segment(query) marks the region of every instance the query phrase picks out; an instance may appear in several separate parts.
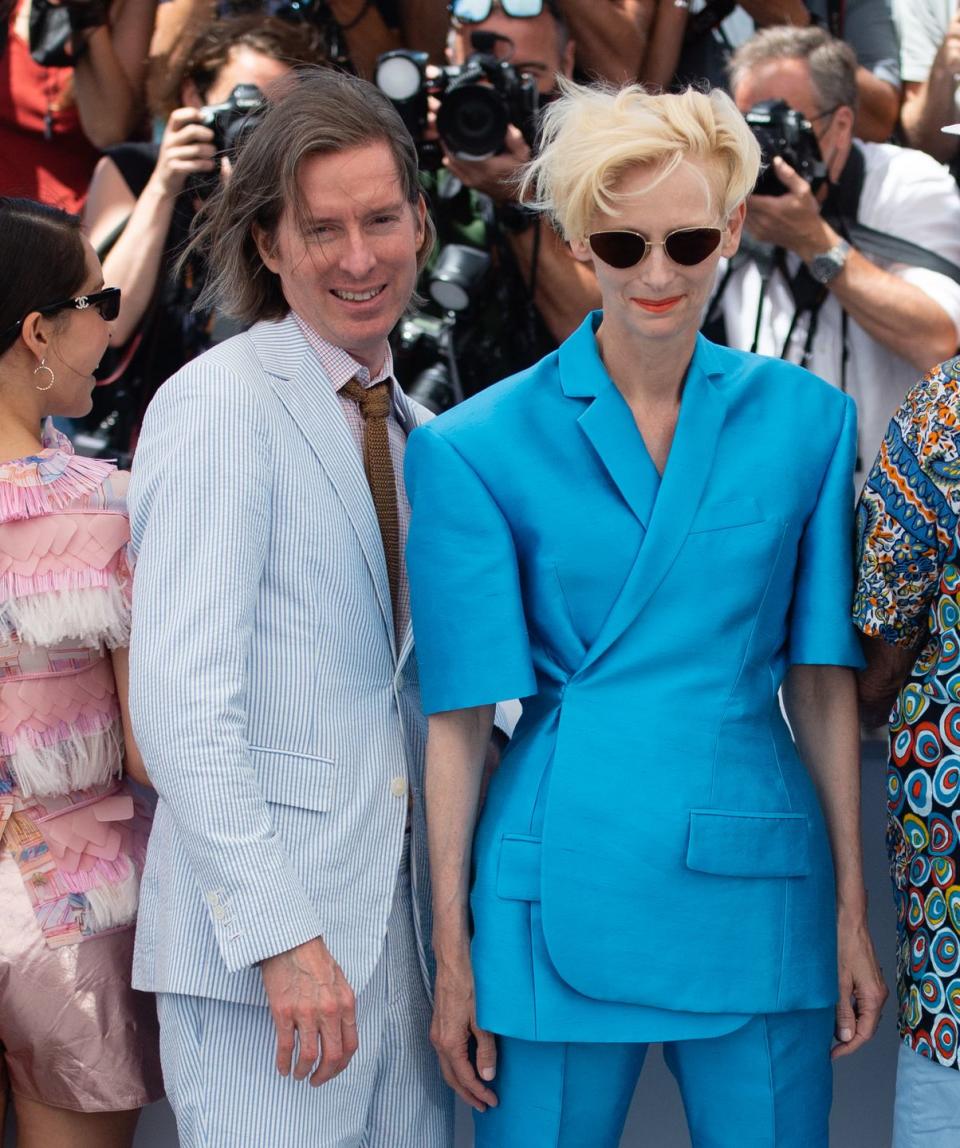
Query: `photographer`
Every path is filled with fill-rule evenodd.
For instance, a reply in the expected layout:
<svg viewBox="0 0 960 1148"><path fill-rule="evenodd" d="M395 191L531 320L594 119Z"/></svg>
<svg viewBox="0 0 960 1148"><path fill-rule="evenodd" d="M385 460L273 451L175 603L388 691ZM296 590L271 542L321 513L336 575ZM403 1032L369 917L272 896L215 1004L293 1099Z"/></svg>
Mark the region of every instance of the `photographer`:
<svg viewBox="0 0 960 1148"><path fill-rule="evenodd" d="M573 259L566 244L546 221L518 203L515 176L530 157L537 119L514 110L498 153L482 159L465 158L444 134L442 109L438 123L442 153L442 169L423 176L438 229L438 249L442 255L448 244L464 244L488 253L492 264L482 299L456 322L455 343L464 395L472 394L499 378L530 365L564 339L600 300L593 270ZM554 97L559 77L572 77L575 46L555 0L547 0L534 16L510 16L503 8L470 0L456 0L451 9L450 64L459 68L478 55L487 60L487 71L496 71L496 61L505 61L514 70L512 84L530 87L530 99L534 104L533 83L540 105ZM400 363L408 386L411 368L400 348ZM441 99L441 108L448 111L449 94ZM428 395L417 392L422 401L434 402ZM469 20L489 8L482 20Z"/></svg>
<svg viewBox="0 0 960 1148"><path fill-rule="evenodd" d="M858 94L856 130L858 138L880 142L889 139L895 128L900 106L900 85L897 35L888 0L745 0L740 5L731 0L658 0L656 23L640 76L645 83L666 86L675 80L681 85L706 80L713 86L724 86L727 67L732 53L759 29L776 26L821 27L850 45L857 57L856 80Z"/></svg>
<svg viewBox="0 0 960 1148"><path fill-rule="evenodd" d="M44 0L0 0L0 193L26 196L77 212L81 205L100 150L129 138L143 112L142 91L148 46L153 28L156 0L69 0L53 5Z"/></svg>
<svg viewBox="0 0 960 1148"><path fill-rule="evenodd" d="M778 154L748 204L746 230L752 242L746 260L734 264L721 282L716 310L722 309L729 345L798 362L852 395L858 406L861 459L858 480L881 442L891 415L920 371L953 355L960 339L960 285L953 276L960 261L960 195L948 173L926 155L888 144L864 144L852 135L857 97L854 53L821 29L782 28L765 29L737 51L731 63L731 88L737 105L750 119L771 121L792 115L797 137L792 152L796 166L806 169L806 178ZM788 107L771 107L762 101L784 101ZM766 133L774 138L783 131L783 124Z"/></svg>
<svg viewBox="0 0 960 1148"><path fill-rule="evenodd" d="M194 261L178 275L173 269L197 210L215 182L227 175L229 161L215 147L215 136L239 122L243 108L235 107L237 94L257 102L290 74L292 63L323 62L322 42L314 28L255 15L220 21L207 28L194 42L181 74L170 81L169 102L175 102L160 144L129 144L113 150L98 163L84 216L92 241L102 254L106 274L124 293L120 313L114 325L114 374L122 373L123 409L118 412L118 448L125 449L155 388L184 363L233 332L208 311L195 312L192 307L203 287L204 269ZM120 394L109 388L98 393L94 423L119 402ZM255 85L245 93L241 85Z"/></svg>

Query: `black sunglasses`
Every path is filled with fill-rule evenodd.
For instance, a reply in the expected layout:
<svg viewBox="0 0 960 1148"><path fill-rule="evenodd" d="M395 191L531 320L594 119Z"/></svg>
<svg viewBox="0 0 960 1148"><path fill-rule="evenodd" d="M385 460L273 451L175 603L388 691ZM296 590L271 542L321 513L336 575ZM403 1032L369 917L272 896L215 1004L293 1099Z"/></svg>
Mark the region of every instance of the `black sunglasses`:
<svg viewBox="0 0 960 1148"><path fill-rule="evenodd" d="M723 234L721 228L707 227L695 227L675 230L666 236L662 243L652 243L641 234L626 230L613 230L593 233L588 238L589 245L594 254L605 263L617 269L627 269L640 263L652 248L662 246L669 259L682 266L694 266L704 261L719 247Z"/></svg>
<svg viewBox="0 0 960 1148"><path fill-rule="evenodd" d="M73 309L82 311L91 308L96 308L104 320L109 322L118 319L121 303L121 288L111 287L93 293L35 308L32 310L44 315L50 315L62 310ZM20 329L24 320L20 320L4 331L0 339L6 339Z"/></svg>

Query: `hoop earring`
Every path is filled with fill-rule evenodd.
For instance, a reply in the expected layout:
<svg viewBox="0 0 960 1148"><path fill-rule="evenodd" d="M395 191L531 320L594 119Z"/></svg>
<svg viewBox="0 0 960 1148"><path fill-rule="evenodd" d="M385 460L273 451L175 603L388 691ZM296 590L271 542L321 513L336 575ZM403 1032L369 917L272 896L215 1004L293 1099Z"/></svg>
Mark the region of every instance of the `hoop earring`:
<svg viewBox="0 0 960 1148"><path fill-rule="evenodd" d="M49 374L49 382L45 385L36 384L35 389L42 392L47 391L53 387L55 383L55 375L52 369L47 366L45 362L45 358L43 358L33 372L35 377L39 372L44 371Z"/></svg>

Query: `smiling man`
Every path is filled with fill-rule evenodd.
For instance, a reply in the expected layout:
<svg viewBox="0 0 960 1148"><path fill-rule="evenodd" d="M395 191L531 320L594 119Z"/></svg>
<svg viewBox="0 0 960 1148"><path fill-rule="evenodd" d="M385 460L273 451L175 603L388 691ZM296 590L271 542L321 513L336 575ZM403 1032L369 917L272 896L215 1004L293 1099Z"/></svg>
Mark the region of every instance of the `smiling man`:
<svg viewBox="0 0 960 1148"><path fill-rule="evenodd" d="M144 421L130 499L138 567L132 682L137 738L160 798L144 884L134 983L159 993L164 1073L183 1148L278 1148L365 1144L407 1148L445 1148L452 1140L452 1109L428 1040L426 877L421 783L425 731L415 667L403 554L409 511L401 478L406 435L425 415L395 386L387 337L409 301L433 234L418 186L414 145L387 100L362 80L326 72L307 76L269 109L242 149L231 180L211 203L196 241L209 262L208 293L220 308L253 326L187 365L161 388Z"/></svg>

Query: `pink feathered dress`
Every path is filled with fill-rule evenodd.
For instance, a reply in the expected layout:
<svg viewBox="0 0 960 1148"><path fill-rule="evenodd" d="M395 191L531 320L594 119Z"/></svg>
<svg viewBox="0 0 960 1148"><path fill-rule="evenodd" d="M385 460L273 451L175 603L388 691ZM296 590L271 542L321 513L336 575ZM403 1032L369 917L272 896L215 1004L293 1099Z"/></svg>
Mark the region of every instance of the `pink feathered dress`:
<svg viewBox="0 0 960 1148"><path fill-rule="evenodd" d="M130 989L133 927L150 814L122 776L122 732L110 651L128 644L131 578L126 556L129 534L124 498L128 476L107 462L75 456L68 440L46 424L41 453L0 465L0 1044L14 1092L46 1104L81 1111L113 1111L138 1107L162 1095L153 998Z"/></svg>

